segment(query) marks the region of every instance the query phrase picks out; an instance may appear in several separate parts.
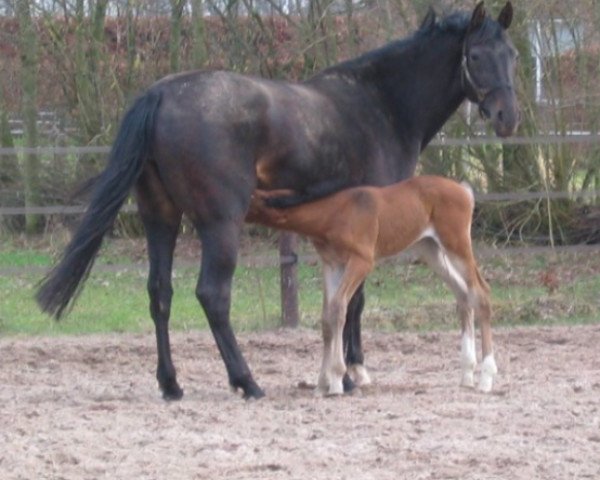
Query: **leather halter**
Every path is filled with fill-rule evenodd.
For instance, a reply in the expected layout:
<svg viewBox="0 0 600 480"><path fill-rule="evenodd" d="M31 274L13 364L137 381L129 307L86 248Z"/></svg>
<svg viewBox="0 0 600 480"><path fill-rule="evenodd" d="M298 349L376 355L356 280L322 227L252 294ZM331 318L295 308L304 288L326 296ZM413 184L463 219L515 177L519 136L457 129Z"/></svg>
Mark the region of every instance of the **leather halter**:
<svg viewBox="0 0 600 480"><path fill-rule="evenodd" d="M483 102L488 95L497 90L504 89L512 90L513 86L501 83L488 88L483 88L478 86L469 69L467 55L467 43L465 38L462 49L461 68L461 84L464 91L468 93L467 87L475 94L476 102L481 108L481 102Z"/></svg>

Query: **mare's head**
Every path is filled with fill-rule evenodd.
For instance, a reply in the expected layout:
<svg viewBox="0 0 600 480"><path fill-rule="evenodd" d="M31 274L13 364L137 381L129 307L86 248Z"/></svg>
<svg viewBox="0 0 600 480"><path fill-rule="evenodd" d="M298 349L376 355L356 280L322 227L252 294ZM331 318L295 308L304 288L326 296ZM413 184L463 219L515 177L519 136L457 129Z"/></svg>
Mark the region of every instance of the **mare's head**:
<svg viewBox="0 0 600 480"><path fill-rule="evenodd" d="M506 31L512 20L513 12L511 3L507 2L495 21L487 16L482 1L474 9L463 40L461 71L462 85L468 99L478 105L481 115L490 121L497 135L501 137L506 137L515 133L520 118L519 109L514 86L514 81L517 53Z"/></svg>

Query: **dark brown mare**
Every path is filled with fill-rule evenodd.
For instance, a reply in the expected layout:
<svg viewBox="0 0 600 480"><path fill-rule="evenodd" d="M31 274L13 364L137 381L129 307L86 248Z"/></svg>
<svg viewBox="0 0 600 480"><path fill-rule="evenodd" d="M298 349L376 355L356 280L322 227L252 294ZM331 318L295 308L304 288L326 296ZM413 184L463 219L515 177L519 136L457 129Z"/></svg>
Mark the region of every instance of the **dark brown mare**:
<svg viewBox="0 0 600 480"><path fill-rule="evenodd" d="M482 363L479 390L487 393L492 389L493 379L497 371L492 344L489 288L479 271L471 245L471 222L475 198L470 187L439 176L418 176L384 187L364 186L347 189L317 200L287 208L275 208L267 206L270 200L284 192L276 190L267 191L257 190L252 197L247 220L303 234L311 239L322 260L324 293L322 327L324 345L323 358L318 388L322 393L333 395L343 393L343 378L347 371L343 351L343 332L348 304L359 286L363 283L378 259L394 255L409 249L416 252L444 281L455 294L462 332L461 359L461 385L472 388L476 362L474 324L476 320L482 332ZM353 369L359 384L369 383L369 378L363 365L350 365L348 369Z"/></svg>
<svg viewBox="0 0 600 480"><path fill-rule="evenodd" d="M202 243L201 269L196 291L225 364L231 387L242 389L245 398L264 396L240 351L230 324L230 298L241 230L253 189L290 189L303 192L305 201L344 187L362 184L384 185L412 176L420 152L465 99L475 102L500 136L512 135L518 123L518 108L513 84L516 52L506 32L512 20L512 6L508 2L495 20L487 16L481 3L469 14L457 12L438 21L431 11L415 34L332 67L301 83L280 82L219 71L197 71L168 76L152 86L135 101L122 120L105 170L97 180L88 209L62 257L42 283L36 297L43 310L59 318L76 297L91 268L103 240L131 189L135 188L139 212L145 226L150 264L148 283L151 316L155 324L158 353L157 378L165 399L179 399L182 395L171 356L168 328L172 293L171 274L173 253L183 213L194 223ZM362 364L359 320L364 300L361 289L350 304L345 334L347 364Z"/></svg>

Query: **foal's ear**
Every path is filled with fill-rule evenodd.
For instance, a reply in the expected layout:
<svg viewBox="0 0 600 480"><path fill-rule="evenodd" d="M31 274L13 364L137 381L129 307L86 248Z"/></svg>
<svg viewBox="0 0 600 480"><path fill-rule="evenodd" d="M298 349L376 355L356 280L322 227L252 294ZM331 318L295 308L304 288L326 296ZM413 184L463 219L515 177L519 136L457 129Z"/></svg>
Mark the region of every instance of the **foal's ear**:
<svg viewBox="0 0 600 480"><path fill-rule="evenodd" d="M431 28L435 24L436 18L436 14L433 8L430 6L425 16L420 25L419 30L425 30Z"/></svg>
<svg viewBox="0 0 600 480"><path fill-rule="evenodd" d="M484 1L480 1L476 6L472 14L468 30L473 31L479 28L482 24L485 18L486 12L484 6Z"/></svg>
<svg viewBox="0 0 600 480"><path fill-rule="evenodd" d="M512 21L513 17L513 9L512 5L510 1L508 1L500 13L497 20L500 25L505 29L509 27Z"/></svg>

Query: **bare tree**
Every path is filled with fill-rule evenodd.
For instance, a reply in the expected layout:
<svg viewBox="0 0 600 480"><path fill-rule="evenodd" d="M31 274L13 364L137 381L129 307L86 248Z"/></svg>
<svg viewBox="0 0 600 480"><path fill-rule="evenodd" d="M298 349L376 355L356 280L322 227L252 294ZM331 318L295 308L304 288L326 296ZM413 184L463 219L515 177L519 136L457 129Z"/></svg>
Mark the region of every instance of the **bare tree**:
<svg viewBox="0 0 600 480"><path fill-rule="evenodd" d="M38 143L37 120L38 113L37 108L37 85L38 51L37 33L31 16L30 0L16 0L16 9L20 27L19 36L20 40L19 45L21 55L22 111L24 130L24 145L28 147L36 147ZM25 192L25 206L39 206L40 192L40 161L37 154L30 152L25 155L23 173ZM39 215L26 214L26 233L37 233L42 226L42 219Z"/></svg>

